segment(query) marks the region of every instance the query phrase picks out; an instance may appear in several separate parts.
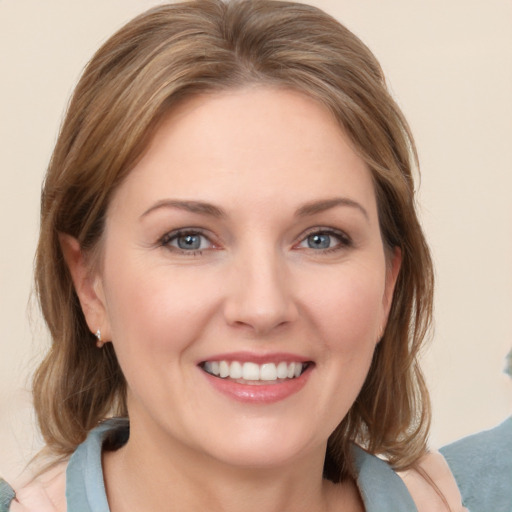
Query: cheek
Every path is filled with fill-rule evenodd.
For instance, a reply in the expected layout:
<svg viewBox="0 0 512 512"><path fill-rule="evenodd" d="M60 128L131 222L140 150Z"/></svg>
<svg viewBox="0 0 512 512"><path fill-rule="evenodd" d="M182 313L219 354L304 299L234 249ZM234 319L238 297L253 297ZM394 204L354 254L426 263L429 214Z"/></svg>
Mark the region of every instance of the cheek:
<svg viewBox="0 0 512 512"><path fill-rule="evenodd" d="M315 288L316 293L310 294L307 318L313 325L313 331L317 345L321 347L318 363L318 374L321 379L321 393L318 393L314 413L321 418L325 429L324 434L328 436L338 425L349 411L357 397L369 371L376 344L382 313L383 286L378 283L385 282L378 271L349 271L339 272L324 281L324 286Z"/></svg>
<svg viewBox="0 0 512 512"><path fill-rule="evenodd" d="M378 333L384 317L383 297L384 289L384 277L374 271L366 272L346 272L327 280L325 286L317 288L314 299L310 297L310 314L330 351L355 352L367 346L373 347L377 341Z"/></svg>
<svg viewBox="0 0 512 512"><path fill-rule="evenodd" d="M191 279L187 272L177 272L173 269L162 267L148 268L135 264L116 265L107 276L106 297L114 344L120 357L129 356L134 360L139 357L146 359L150 358L158 360L166 354L175 356L179 352L185 349L199 337L206 319L210 317L215 308L217 287L206 279Z"/></svg>
<svg viewBox="0 0 512 512"><path fill-rule="evenodd" d="M165 403L174 403L178 396L186 396L189 403L193 403L194 397L188 395L191 388L188 384L192 375L184 369L192 367L189 363L195 358L192 348L200 337L210 317L214 300L213 291L207 295L210 299L205 302L205 283L199 288L190 285L195 282L184 273L174 272L171 280L169 268L156 268L148 269L133 265L122 268L118 265L110 274L106 291L114 348L123 373L128 383L130 408L132 412L140 406L156 411Z"/></svg>

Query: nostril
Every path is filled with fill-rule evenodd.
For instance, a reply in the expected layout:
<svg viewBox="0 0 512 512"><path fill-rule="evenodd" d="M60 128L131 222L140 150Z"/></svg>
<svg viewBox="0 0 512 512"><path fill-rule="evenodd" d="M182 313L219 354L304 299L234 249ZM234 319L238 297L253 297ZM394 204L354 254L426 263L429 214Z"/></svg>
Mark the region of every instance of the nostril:
<svg viewBox="0 0 512 512"><path fill-rule="evenodd" d="M249 329L258 333L264 333L284 328L295 321L298 317L297 309L290 298L283 299L279 301L275 300L264 300L258 301L253 297L246 297L238 299L234 296L225 307L225 317L228 324L234 327Z"/></svg>

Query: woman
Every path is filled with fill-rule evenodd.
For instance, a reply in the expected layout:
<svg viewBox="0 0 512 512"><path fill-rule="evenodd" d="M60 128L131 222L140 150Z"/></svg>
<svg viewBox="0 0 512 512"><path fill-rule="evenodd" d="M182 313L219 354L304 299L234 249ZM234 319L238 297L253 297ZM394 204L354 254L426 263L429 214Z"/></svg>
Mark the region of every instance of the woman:
<svg viewBox="0 0 512 512"><path fill-rule="evenodd" d="M93 57L76 89L45 179L36 273L37 290L54 343L34 380L34 403L52 464L33 481L14 491L4 483L1 494L8 510L199 510L407 510L462 506L459 493L444 459L426 452L430 402L416 358L431 319L433 266L414 208L414 144L403 116L385 88L381 69L372 54L353 34L319 10L304 5L267 1L222 2L210 0L164 6L147 12L116 33ZM393 470L407 470L402 480Z"/></svg>

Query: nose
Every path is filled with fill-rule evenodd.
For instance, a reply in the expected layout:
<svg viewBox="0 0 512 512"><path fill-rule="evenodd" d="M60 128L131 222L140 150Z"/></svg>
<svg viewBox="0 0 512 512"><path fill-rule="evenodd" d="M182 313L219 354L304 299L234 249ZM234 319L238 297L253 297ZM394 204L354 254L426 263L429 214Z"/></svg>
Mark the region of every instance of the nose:
<svg viewBox="0 0 512 512"><path fill-rule="evenodd" d="M268 334L277 328L291 323L298 318L298 311L296 302L293 295L291 279L282 255L271 249L261 251L249 251L239 255L233 263L224 309L225 319L230 326L243 327L258 335Z"/></svg>

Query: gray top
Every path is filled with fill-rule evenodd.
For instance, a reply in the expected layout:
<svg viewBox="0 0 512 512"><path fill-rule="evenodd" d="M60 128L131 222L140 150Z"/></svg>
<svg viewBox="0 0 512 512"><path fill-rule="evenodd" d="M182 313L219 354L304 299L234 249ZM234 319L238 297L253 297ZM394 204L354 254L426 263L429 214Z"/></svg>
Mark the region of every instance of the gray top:
<svg viewBox="0 0 512 512"><path fill-rule="evenodd" d="M512 417L496 428L459 441L441 450L452 470L461 491L463 503L471 512L512 512ZM101 461L102 446L106 438L113 434L124 443L129 435L129 425L127 419L113 419L104 422L90 433L85 442L81 444L70 458L66 472L66 496L68 512L110 512L105 491ZM357 483L367 512L418 512L410 494L402 480L386 462L366 452L357 446L353 446L353 453L357 474ZM0 479L0 512L8 512L10 503L15 495L11 487L4 481Z"/></svg>
<svg viewBox="0 0 512 512"><path fill-rule="evenodd" d="M66 475L67 479L66 492L68 507L68 512L109 512L108 504L105 491L101 462L101 448L106 435L114 430L121 431L127 439L129 427L126 419L108 420L92 431L85 442L79 446L69 461ZM402 479L383 461L359 448L354 446L355 463L358 474L357 483L361 493L367 512L417 512L417 509Z"/></svg>
<svg viewBox="0 0 512 512"><path fill-rule="evenodd" d="M440 451L447 461L459 487L464 505L472 512L512 512L512 416L495 428L464 438L441 449Z"/></svg>

